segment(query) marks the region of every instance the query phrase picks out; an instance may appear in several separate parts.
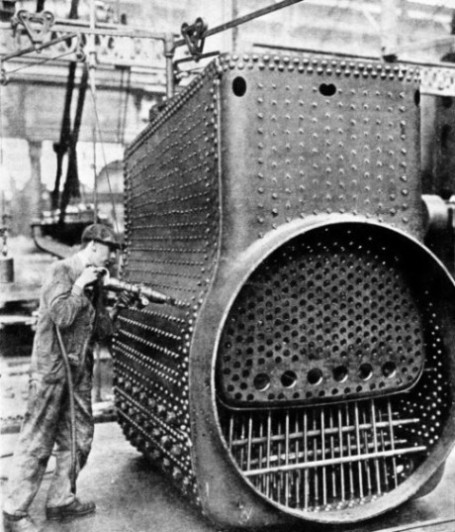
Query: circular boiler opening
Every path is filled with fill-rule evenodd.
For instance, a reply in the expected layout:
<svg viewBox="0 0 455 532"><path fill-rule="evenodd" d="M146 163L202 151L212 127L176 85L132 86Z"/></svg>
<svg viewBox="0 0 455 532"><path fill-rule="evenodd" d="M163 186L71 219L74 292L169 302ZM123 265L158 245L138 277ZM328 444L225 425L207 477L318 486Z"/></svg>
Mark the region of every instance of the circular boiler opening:
<svg viewBox="0 0 455 532"><path fill-rule="evenodd" d="M353 521L357 520L356 509L363 515L375 515L376 501L394 491L422 465L437 442L448 419L452 401L451 386L444 366L448 358L443 342L444 328L435 303L442 284L428 281L428 268L438 271L439 264L424 250L404 235L373 224L342 223L319 227L290 240L265 258L244 283L229 310L218 345L216 365L216 389L218 414L223 438L234 465L254 490L284 511L310 519L339 522L346 519L344 511L348 507ZM431 433L420 428L429 415L434 415L433 380L429 373L436 375L438 418ZM378 470L371 448L377 449ZM348 469L355 467L358 474L350 477Z"/></svg>

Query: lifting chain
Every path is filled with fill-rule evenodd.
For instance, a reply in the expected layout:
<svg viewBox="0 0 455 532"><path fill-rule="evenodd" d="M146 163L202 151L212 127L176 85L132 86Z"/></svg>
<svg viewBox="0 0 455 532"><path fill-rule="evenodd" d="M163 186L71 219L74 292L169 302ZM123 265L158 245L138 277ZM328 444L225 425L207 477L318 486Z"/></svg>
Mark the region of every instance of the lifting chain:
<svg viewBox="0 0 455 532"><path fill-rule="evenodd" d="M49 11L45 11L38 13L32 13L25 10L20 10L14 18L10 21L14 32L16 32L18 26L22 25L31 42L35 46L43 44L45 37L50 31L55 19L54 15Z"/></svg>
<svg viewBox="0 0 455 532"><path fill-rule="evenodd" d="M199 16L191 26L187 23L183 23L181 27L181 33L183 37L188 48L189 52L195 61L198 61L202 54L205 41L205 34L208 27L205 21Z"/></svg>

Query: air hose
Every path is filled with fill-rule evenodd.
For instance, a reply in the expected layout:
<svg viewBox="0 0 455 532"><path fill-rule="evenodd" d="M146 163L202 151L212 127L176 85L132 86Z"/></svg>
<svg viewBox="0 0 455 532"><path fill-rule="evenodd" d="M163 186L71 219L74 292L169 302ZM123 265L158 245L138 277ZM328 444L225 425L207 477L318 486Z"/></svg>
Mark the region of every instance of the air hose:
<svg viewBox="0 0 455 532"><path fill-rule="evenodd" d="M77 473L76 448L77 444L76 437L76 421L75 410L74 391L74 387L69 358L64 345L60 329L56 325L56 331L59 344L62 354L65 370L67 382L69 400L71 436L70 440L71 464L70 475L71 491L75 496L76 492L76 477Z"/></svg>
<svg viewBox="0 0 455 532"><path fill-rule="evenodd" d="M76 492L77 466L77 444L76 423L75 400L74 398L75 394L74 386L78 384L84 370L86 360L86 356L90 340L89 336L83 345L82 353L80 358L78 371L75 372L75 378L73 381L73 376L71 370L71 366L68 354L65 347L60 329L56 324L55 327L58 341L62 355L65 369L68 391L70 415L70 440L71 466L70 473L71 491L75 496Z"/></svg>

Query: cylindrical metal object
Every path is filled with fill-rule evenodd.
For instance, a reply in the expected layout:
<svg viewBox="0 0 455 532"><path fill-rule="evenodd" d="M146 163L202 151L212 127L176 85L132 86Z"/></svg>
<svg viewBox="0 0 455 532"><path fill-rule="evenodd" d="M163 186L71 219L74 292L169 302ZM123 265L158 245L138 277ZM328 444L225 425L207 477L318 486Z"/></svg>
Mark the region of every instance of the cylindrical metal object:
<svg viewBox="0 0 455 532"><path fill-rule="evenodd" d="M126 156L127 258L121 275L126 283L147 284L183 302L187 306L154 305L122 312L114 345L115 391L120 423L128 439L161 467L185 493L219 526L258 527L299 521L315 524L351 524L376 516L418 494L438 476L455 439L454 282L444 265L423 244L425 227L419 175L419 109L416 105L417 73L404 66L329 58L253 56L221 57L171 103L128 149Z"/></svg>
<svg viewBox="0 0 455 532"><path fill-rule="evenodd" d="M0 256L0 283L14 283L14 260L12 257L8 257Z"/></svg>
<svg viewBox="0 0 455 532"><path fill-rule="evenodd" d="M166 303L172 305L178 305L179 303L169 296L142 284L128 283L109 276L109 273L107 269L101 267L100 271L103 278L103 285L106 289L119 292L124 291L128 292L137 296L146 298L148 302L161 303Z"/></svg>
<svg viewBox="0 0 455 532"><path fill-rule="evenodd" d="M439 196L435 195L423 195L422 198L425 208L425 223L426 231L433 234L440 235L448 232L450 228L449 204Z"/></svg>

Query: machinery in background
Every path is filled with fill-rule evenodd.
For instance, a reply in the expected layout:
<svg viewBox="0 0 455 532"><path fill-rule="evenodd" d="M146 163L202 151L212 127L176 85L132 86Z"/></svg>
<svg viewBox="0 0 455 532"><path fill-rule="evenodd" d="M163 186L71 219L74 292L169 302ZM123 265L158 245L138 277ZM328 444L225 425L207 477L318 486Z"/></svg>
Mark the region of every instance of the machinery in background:
<svg viewBox="0 0 455 532"><path fill-rule="evenodd" d="M23 347L30 348L32 334L22 334L22 340L28 339L21 348L18 344L18 340L14 341L18 326L20 330L24 325L28 328L36 322L32 312L37 308L40 283L36 276L36 272L31 272L27 264L17 272L15 266L15 259L12 252L8 234L9 230L8 223L10 216L5 213L5 208L3 207L2 225L0 229L1 244L0 259L0 327L2 333L0 344L3 355L9 355L20 354Z"/></svg>
<svg viewBox="0 0 455 532"><path fill-rule="evenodd" d="M41 280L37 274L37 268L42 267L46 268L52 259L48 256L36 252L31 242L22 241L18 243L16 239L8 239L9 216L6 215L5 205L3 203L3 223L0 229L1 240L0 265L0 370L1 379L0 394L1 409L0 424L0 433L9 432L18 432L26 404L26 396L28 389L28 377L29 363L33 340L40 285Z"/></svg>
<svg viewBox="0 0 455 532"><path fill-rule="evenodd" d="M14 263L13 258L9 256L8 249L8 228L6 223L8 216L3 213L2 220L2 224L0 227L1 249L0 254L0 283L7 283L14 282Z"/></svg>
<svg viewBox="0 0 455 532"><path fill-rule="evenodd" d="M1 431L18 430L21 415L25 409L24 394L15 395L15 378L21 379L20 387L26 389L28 362L31 351L40 287L49 266L55 259L67 256L79 242L83 229L95 221L112 224L121 239L122 228L116 217L117 206L113 197L103 148L105 189L99 198L95 177L93 194L88 203L81 193L78 172L77 148L82 127L87 118L86 97L90 94L95 110L90 117L95 164L96 143L107 139L101 132L97 108L95 70L100 58L105 67L115 61L113 69L120 68L121 74L118 90L123 97L116 99L117 140L123 142L127 119L128 96L131 88L130 75L138 61L119 53L122 44L128 44L138 37L138 31L126 26L126 19L117 24L99 16L102 3L90 3L90 20L78 17L78 1L72 1L67 18L58 18L58 13L51 13L42 1L31 6L36 12L29 12L12 0L0 2L0 20L5 34L0 61L1 70L0 89L15 79L15 72L49 62L60 63L60 68L67 64L66 92L62 110L62 117L59 140L53 145L57 158L57 171L49 205L43 210L39 178L29 192L34 219L31 224L32 241L22 236L10 238L10 255L0 262L2 276L0 280L0 347L3 379L2 384L2 417ZM103 349L99 358L103 361L103 375L98 372L96 380L96 399L100 400L101 383L109 385L112 379L111 362ZM154 80L158 78L156 65L142 65L141 76L145 78L151 72ZM111 204L109 217L99 213L99 201ZM111 55L107 54L103 43L108 39ZM138 38L152 40L145 30ZM15 279L11 276L14 255ZM18 57L20 66L11 65ZM118 193L116 202L123 201ZM5 100L0 96L0 108Z"/></svg>

